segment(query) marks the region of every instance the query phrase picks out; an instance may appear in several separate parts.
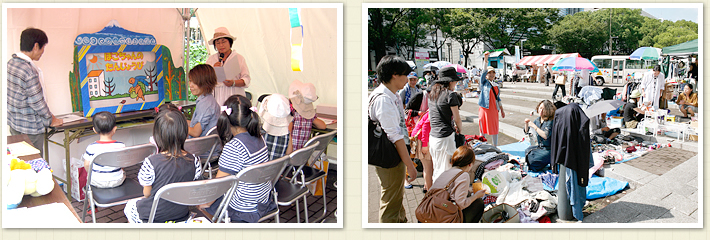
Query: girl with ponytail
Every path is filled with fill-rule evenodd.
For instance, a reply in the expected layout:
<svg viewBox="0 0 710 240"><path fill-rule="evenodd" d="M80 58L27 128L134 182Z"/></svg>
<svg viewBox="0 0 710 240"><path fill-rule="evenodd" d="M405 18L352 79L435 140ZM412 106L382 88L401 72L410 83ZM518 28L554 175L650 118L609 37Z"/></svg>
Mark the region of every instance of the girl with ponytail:
<svg viewBox="0 0 710 240"><path fill-rule="evenodd" d="M216 176L217 178L236 174L250 166L268 161L268 153L265 143L260 135L259 126L259 117L254 108L246 97L239 95L233 95L227 99L221 108L221 112L217 123L217 130L224 147L219 159L219 170ZM229 202L228 215L232 222L257 222L263 215L276 208L270 189L270 183L256 184L240 182L238 186L237 192ZM221 199L217 199L213 204L202 205L210 213L214 215Z"/></svg>

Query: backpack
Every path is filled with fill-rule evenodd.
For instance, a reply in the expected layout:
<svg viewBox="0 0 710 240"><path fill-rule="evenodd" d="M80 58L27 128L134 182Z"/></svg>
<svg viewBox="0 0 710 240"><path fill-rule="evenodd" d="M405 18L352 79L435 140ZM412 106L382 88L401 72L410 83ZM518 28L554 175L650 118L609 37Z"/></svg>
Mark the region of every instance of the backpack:
<svg viewBox="0 0 710 240"><path fill-rule="evenodd" d="M461 171L451 179L445 188L438 188L429 190L418 206L415 211L416 218L423 223L463 223L463 214L461 210L450 197L448 190L450 186L464 171Z"/></svg>

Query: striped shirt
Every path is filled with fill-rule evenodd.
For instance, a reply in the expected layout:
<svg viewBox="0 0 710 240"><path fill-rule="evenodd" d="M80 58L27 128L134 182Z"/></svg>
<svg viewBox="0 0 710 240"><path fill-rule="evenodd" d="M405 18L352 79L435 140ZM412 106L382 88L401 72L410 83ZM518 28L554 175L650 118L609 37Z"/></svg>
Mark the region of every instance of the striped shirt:
<svg viewBox="0 0 710 240"><path fill-rule="evenodd" d="M104 166L94 163L92 167L92 180L91 185L97 186L99 182L104 182L116 180L123 178L123 172L121 168L114 167ZM86 151L83 156L82 156L85 162L90 162L97 156L102 153L117 149L124 148L126 144L114 140L112 141L97 141L87 146Z"/></svg>
<svg viewBox="0 0 710 240"><path fill-rule="evenodd" d="M265 144L262 138L249 135L249 133L240 133L227 143L225 145L219 159L219 170L228 174L235 175L247 167L269 161L267 149ZM253 184L249 183L239 182L237 190L229 204L231 210L235 210L241 212L257 212L257 204L266 204L269 198L269 194L271 189L271 183Z"/></svg>
<svg viewBox="0 0 710 240"><path fill-rule="evenodd" d="M7 62L7 104L8 124L14 129L22 133L31 135L42 134L45 132L45 127L50 125L52 120L52 114L44 99L42 87L40 83L39 74L32 66L30 61L17 54L13 54L11 59Z"/></svg>
<svg viewBox="0 0 710 240"><path fill-rule="evenodd" d="M142 221L147 222L155 195L160 188L171 183L182 182L187 182L199 179L201 175L201 163L195 155L190 154L180 157L171 159L163 154L155 154L146 158L141 167L138 174L138 179L141 186L152 186L151 192L149 197L140 199L136 204L137 210ZM178 221L185 221L189 216L189 211L188 206L182 205L161 199L158 204L155 215L155 222Z"/></svg>

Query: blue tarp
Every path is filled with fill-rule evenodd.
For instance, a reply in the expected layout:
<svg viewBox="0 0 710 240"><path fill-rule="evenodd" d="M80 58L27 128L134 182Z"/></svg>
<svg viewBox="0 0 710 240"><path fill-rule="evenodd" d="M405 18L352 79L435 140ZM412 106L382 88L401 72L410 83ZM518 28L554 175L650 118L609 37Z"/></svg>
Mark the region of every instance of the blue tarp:
<svg viewBox="0 0 710 240"><path fill-rule="evenodd" d="M503 152L508 153L512 155L517 156L524 160L525 156L525 149L527 149L530 145L531 144L527 141L522 141L524 142L518 142L505 145L497 147Z"/></svg>
<svg viewBox="0 0 710 240"><path fill-rule="evenodd" d="M611 178L607 177L600 177L593 175L589 180L588 186L586 188L587 193L585 197L589 200L600 198L613 195L620 191L624 189L628 186L628 182L626 182ZM539 177L544 174L552 172L548 170L544 172L530 172L529 175L533 177ZM548 191L553 191L557 190L558 186L557 187L558 181L555 181L555 185L554 189L550 188L546 183L543 188Z"/></svg>

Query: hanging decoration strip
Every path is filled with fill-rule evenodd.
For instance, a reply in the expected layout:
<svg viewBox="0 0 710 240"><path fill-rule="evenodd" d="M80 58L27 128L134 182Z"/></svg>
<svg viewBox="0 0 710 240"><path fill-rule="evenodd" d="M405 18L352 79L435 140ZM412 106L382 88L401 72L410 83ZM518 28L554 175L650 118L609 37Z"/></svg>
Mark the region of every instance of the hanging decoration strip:
<svg viewBox="0 0 710 240"><path fill-rule="evenodd" d="M289 16L291 28L290 34L291 54L291 67L293 71L303 71L303 43L304 35L303 26L301 23L300 8L289 8ZM294 39L294 32L298 33L299 29L300 30L300 41L294 43L294 40L299 40L299 39Z"/></svg>

